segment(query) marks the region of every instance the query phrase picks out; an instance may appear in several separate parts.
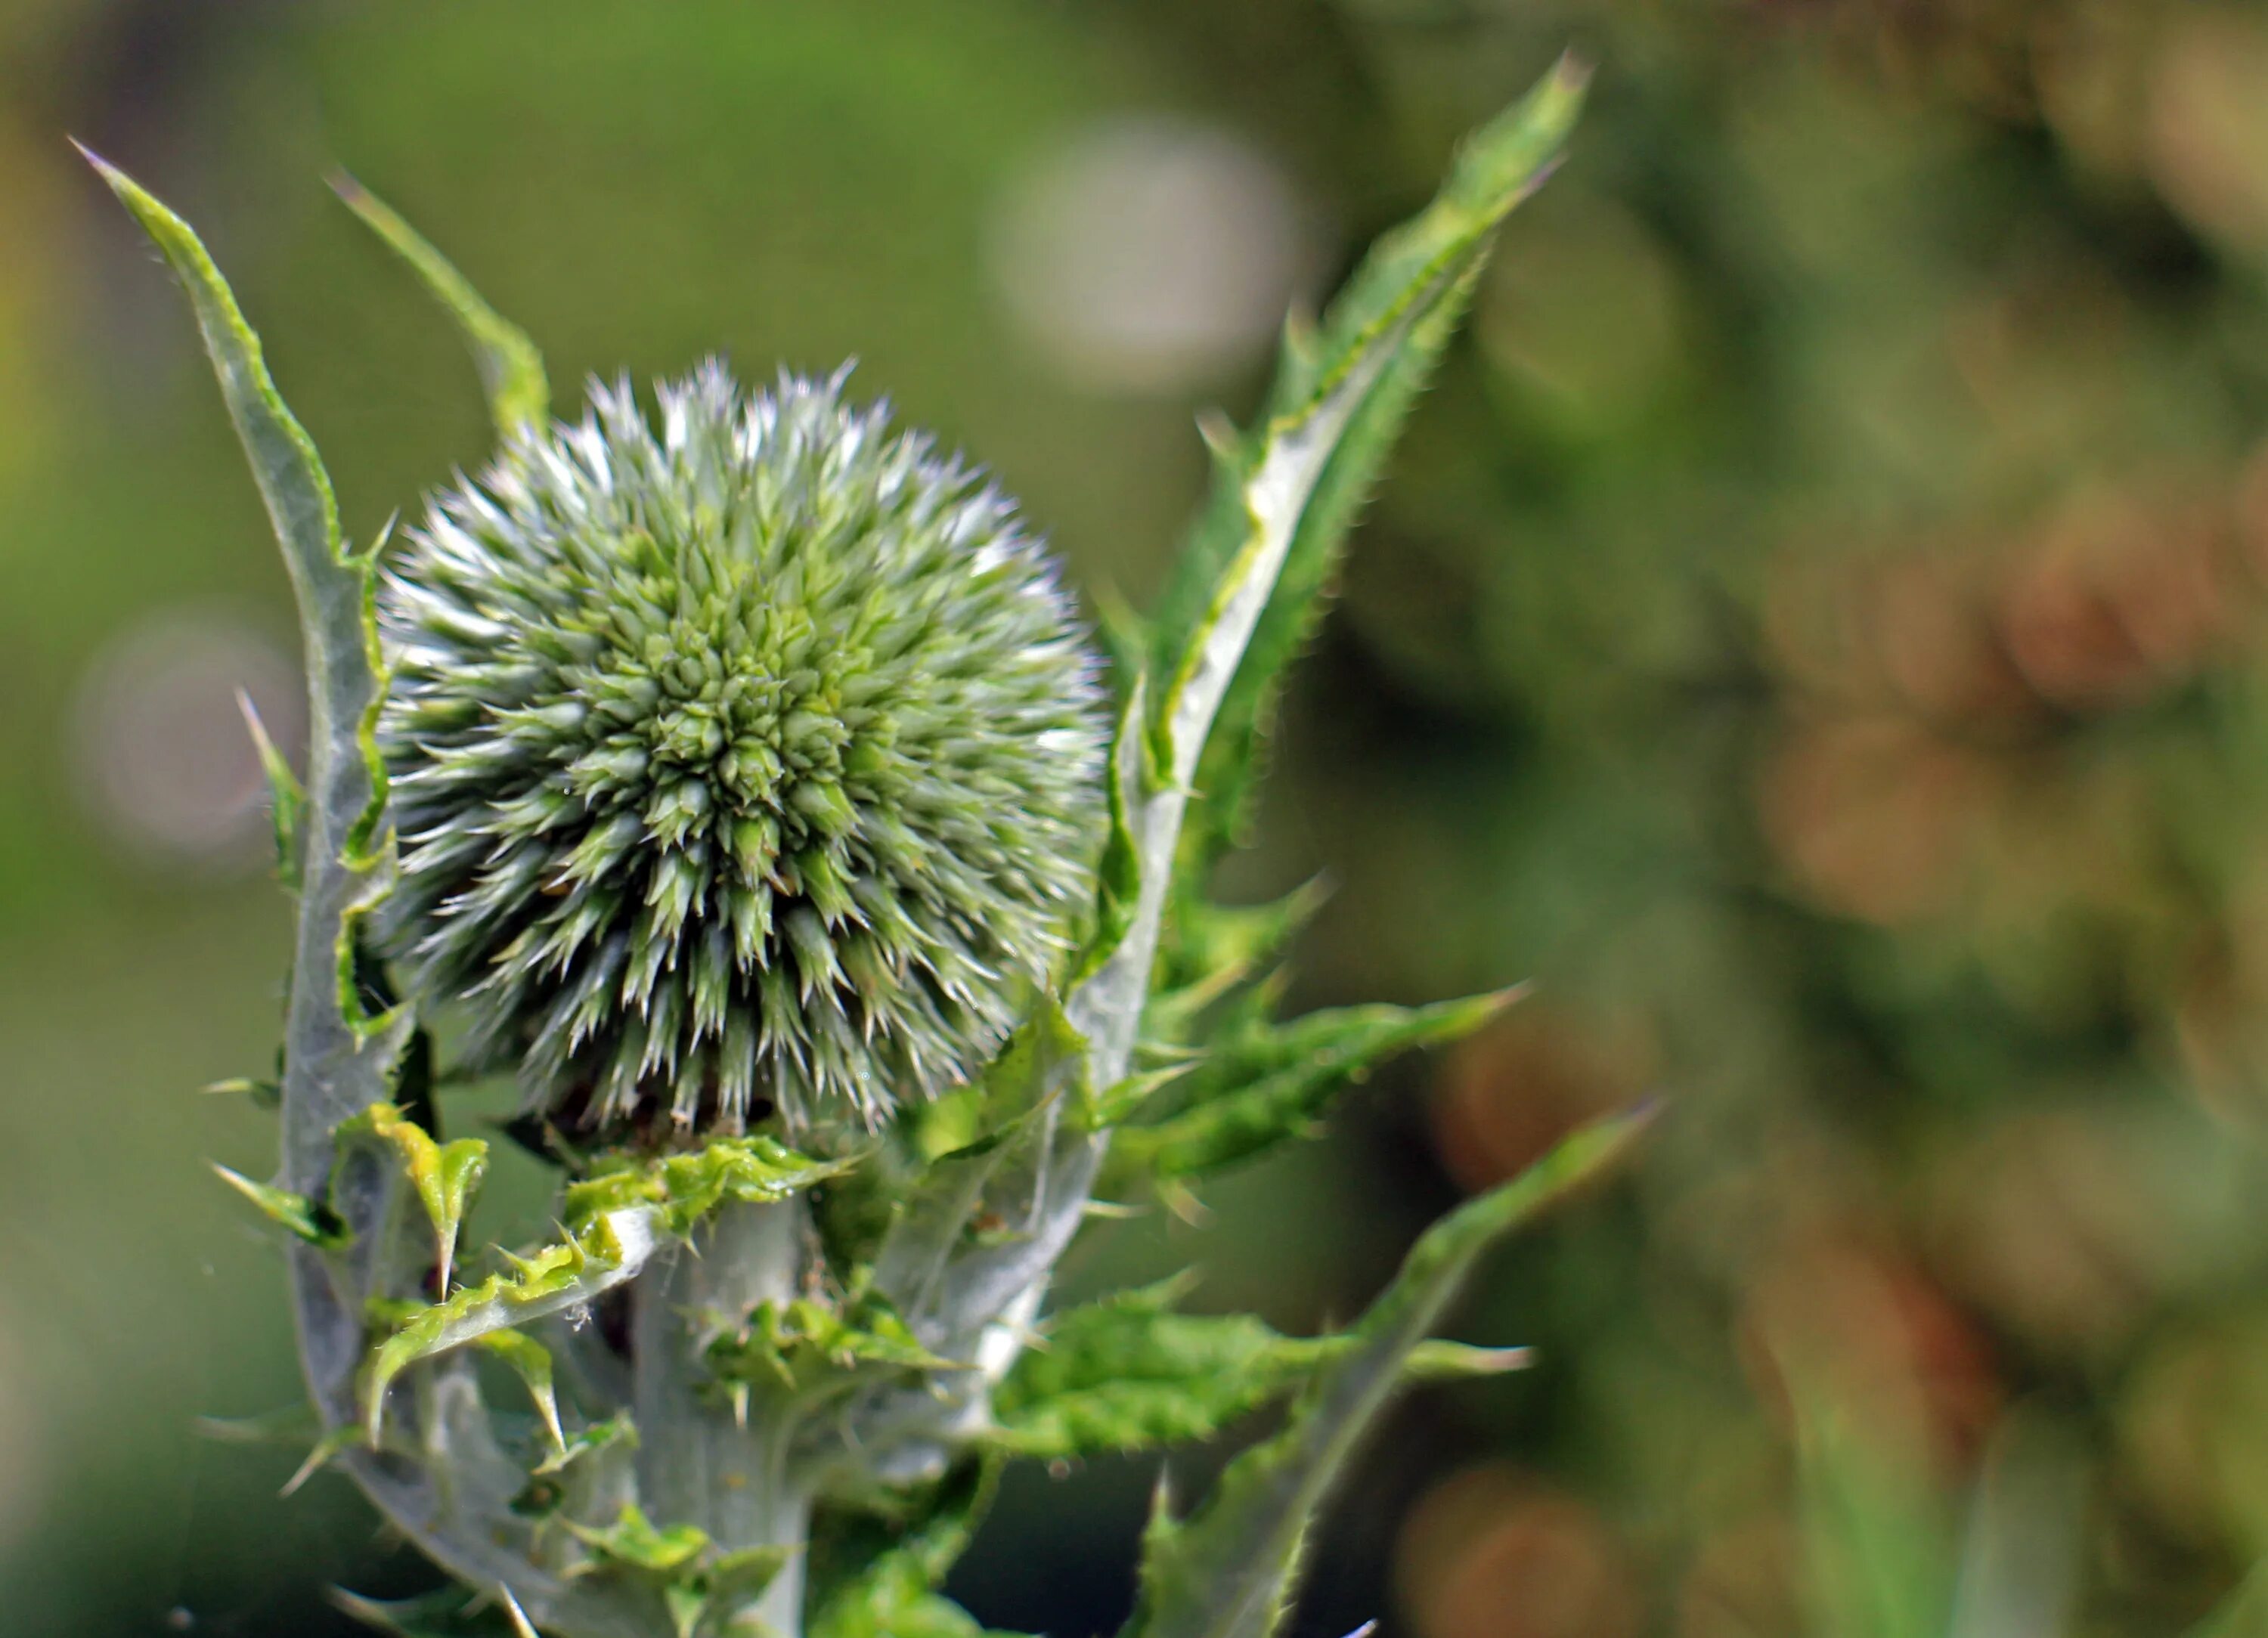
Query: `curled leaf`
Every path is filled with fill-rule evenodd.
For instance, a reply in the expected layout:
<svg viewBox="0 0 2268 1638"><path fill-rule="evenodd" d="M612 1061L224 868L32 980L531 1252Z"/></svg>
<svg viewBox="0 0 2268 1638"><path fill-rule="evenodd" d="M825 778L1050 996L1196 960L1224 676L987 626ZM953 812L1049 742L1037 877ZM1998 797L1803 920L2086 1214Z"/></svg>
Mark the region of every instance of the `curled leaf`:
<svg viewBox="0 0 2268 1638"><path fill-rule="evenodd" d="M652 1209L655 1232L681 1239L727 1200L759 1204L782 1201L852 1167L858 1157L823 1161L798 1152L766 1134L748 1137L715 1139L693 1151L650 1158L613 1157L591 1177L570 1186L565 1194L564 1218L570 1227L632 1208Z"/></svg>
<svg viewBox="0 0 2268 1638"><path fill-rule="evenodd" d="M477 1138L461 1138L443 1145L393 1103L379 1103L340 1129L342 1146L366 1138L391 1150L398 1159L423 1205L435 1234L438 1289L449 1289L454 1255L465 1215L487 1171L488 1144Z"/></svg>
<svg viewBox="0 0 2268 1638"><path fill-rule="evenodd" d="M475 1340L475 1345L509 1366L526 1385L551 1440L554 1458L563 1458L567 1452L566 1438L561 1423L554 1382L553 1363L549 1351L534 1339L518 1331L507 1329L486 1333Z"/></svg>
<svg viewBox="0 0 2268 1638"><path fill-rule="evenodd" d="M515 1267L415 1312L372 1352L362 1393L364 1429L370 1444L377 1446L387 1392L403 1370L423 1359L568 1309L582 1306L633 1275L664 1242L659 1212L648 1206L611 1210L590 1218L565 1239L527 1258L512 1260Z"/></svg>

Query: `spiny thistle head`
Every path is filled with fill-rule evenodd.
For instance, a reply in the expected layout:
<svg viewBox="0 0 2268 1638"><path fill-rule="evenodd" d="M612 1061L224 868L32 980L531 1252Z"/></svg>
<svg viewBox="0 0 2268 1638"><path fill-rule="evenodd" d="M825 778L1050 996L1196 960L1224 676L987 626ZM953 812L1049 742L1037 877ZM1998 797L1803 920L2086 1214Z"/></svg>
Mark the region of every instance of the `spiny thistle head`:
<svg viewBox="0 0 2268 1638"><path fill-rule="evenodd" d="M982 475L842 397L843 376L747 394L716 364L659 389L658 431L625 385L598 389L584 422L512 439L480 478L440 493L386 577L379 611L394 670L379 731L392 775L401 878L389 905L389 941L426 996L466 1000L478 1061L518 1063L530 1106L564 1124L615 1131L656 1121L734 1128L777 1109L792 1126L880 1116L972 1073L1011 1025L1024 992L1059 956L1095 849L1102 740L1092 663L1045 553Z"/></svg>

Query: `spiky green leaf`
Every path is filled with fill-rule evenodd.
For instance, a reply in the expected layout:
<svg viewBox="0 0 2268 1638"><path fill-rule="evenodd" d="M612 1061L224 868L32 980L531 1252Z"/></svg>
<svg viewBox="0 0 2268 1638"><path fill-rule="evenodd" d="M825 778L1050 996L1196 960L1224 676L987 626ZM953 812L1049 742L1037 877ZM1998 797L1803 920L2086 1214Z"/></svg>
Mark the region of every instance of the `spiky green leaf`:
<svg viewBox="0 0 2268 1638"><path fill-rule="evenodd" d="M455 1252L466 1214L488 1170L488 1145L479 1138L462 1138L443 1144L394 1103L378 1103L340 1128L342 1147L366 1141L392 1154L402 1169L431 1222L435 1239L438 1289L446 1292L451 1285Z"/></svg>
<svg viewBox="0 0 2268 1638"><path fill-rule="evenodd" d="M312 1479L345 1454L357 1437L357 1430L350 1424L343 1423L330 1429L315 1440L298 1467L279 1489L279 1496L287 1498L294 1495Z"/></svg>
<svg viewBox="0 0 2268 1638"><path fill-rule="evenodd" d="M1167 1282L1069 1311L1052 1321L1045 1347L1024 1354L996 1394L994 1443L1012 1455L1049 1458L1143 1451L1214 1436L1233 1421L1311 1379L1316 1371L1361 1345L1356 1333L1308 1339L1283 1336L1250 1315L1197 1316L1172 1311L1182 1282ZM1525 1353L1430 1343L1413 1352L1408 1363L1414 1375L1486 1375L1524 1363Z"/></svg>
<svg viewBox="0 0 2268 1638"><path fill-rule="evenodd" d="M1338 1471L1406 1375L1406 1363L1458 1293L1485 1249L1620 1157L1636 1135L1640 1120L1627 1116L1591 1126L1569 1137L1521 1177L1468 1203L1426 1231L1409 1254L1398 1275L1352 1331L1355 1345L1319 1375L1281 1434L1233 1462L1197 1514L1179 1524L1160 1511L1145 1537L1138 1604L1123 1638L1266 1638L1277 1629L1287 1605L1311 1521Z"/></svg>
<svg viewBox="0 0 2268 1638"><path fill-rule="evenodd" d="M721 1603L752 1598L775 1581L796 1552L785 1546L762 1546L719 1553L703 1567L703 1582L711 1598Z"/></svg>
<svg viewBox="0 0 2268 1638"><path fill-rule="evenodd" d="M400 1373L416 1362L560 1311L581 1307L634 1275L662 1245L682 1239L727 1199L760 1204L779 1201L844 1169L850 1160L819 1161L798 1153L767 1135L713 1141L695 1151L654 1157L616 1157L607 1170L568 1186L563 1206L563 1238L525 1258L513 1258L512 1268L410 1313L372 1352L363 1390L361 1411L371 1443L376 1443L387 1392Z"/></svg>
<svg viewBox="0 0 2268 1638"><path fill-rule="evenodd" d="M653 1210L656 1231L680 1239L728 1200L759 1205L784 1200L852 1167L858 1157L821 1160L799 1152L767 1134L745 1137L714 1139L695 1150L645 1158L618 1155L605 1161L592 1176L569 1186L565 1194L563 1216L570 1230L618 1212L643 1208Z"/></svg>
<svg viewBox="0 0 2268 1638"><path fill-rule="evenodd" d="M635 1502L623 1502L614 1524L598 1528L563 1519L566 1530L593 1552L586 1571L646 1586L657 1598L676 1638L696 1638L696 1634L713 1631L719 1618L730 1625L732 1616L754 1602L796 1556L799 1548L784 1545L767 1545L739 1549L720 1549L703 1529L686 1523L657 1526Z"/></svg>
<svg viewBox="0 0 2268 1638"><path fill-rule="evenodd" d="M372 1352L363 1390L362 1410L366 1436L373 1448L378 1444L387 1391L401 1372L417 1362L557 1312L581 1307L636 1274L664 1241L660 1212L652 1206L630 1206L592 1216L571 1226L567 1238L526 1258L512 1259L513 1267L414 1312Z"/></svg>
<svg viewBox="0 0 2268 1638"><path fill-rule="evenodd" d="M1424 212L1378 241L1312 336L1290 330L1262 430L1248 437L1215 433L1217 481L1157 613L1157 663L1171 666L1214 616L1219 591L1254 541L1263 485L1286 433L1296 433L1308 408L1354 386L1287 527L1289 535L1193 775L1204 799L1185 837L1184 859L1200 868L1233 839L1248 807L1257 741L1267 727L1284 669L1311 632L1348 529L1376 481L1410 409L1452 336L1505 216L1538 187L1557 162L1580 106L1587 71L1566 58L1528 97L1469 138L1439 195Z"/></svg>
<svg viewBox="0 0 2268 1638"><path fill-rule="evenodd" d="M1269 971L1281 958L1288 943L1313 917L1329 896L1329 885L1318 877L1278 900L1251 906L1219 907L1192 894L1177 902L1168 943L1162 955L1160 989L1152 996L1145 1017L1145 1037L1153 1043L1186 1041L1199 1016L1239 986Z"/></svg>
<svg viewBox="0 0 2268 1638"><path fill-rule="evenodd" d="M1139 901L1124 938L1071 1000L1072 1022L1094 1042L1097 1083L1114 1083L1127 1069L1191 788L1206 787L1205 836L1219 831L1263 705L1313 607L1356 499L1373 478L1409 402L1446 342L1481 266L1494 228L1557 153L1580 101L1582 74L1565 63L1533 95L1474 138L1432 208L1380 243L1330 314L1312 361L1299 353L1288 361L1263 425L1251 438L1220 448L1221 474L1206 519L1189 547L1160 620L1152 675L1167 680L1151 709L1155 779L1135 790L1118 774L1142 875ZM1214 737L1225 746L1213 768L1200 768L1201 754Z"/></svg>
<svg viewBox="0 0 2268 1638"><path fill-rule="evenodd" d="M1096 1130L1116 1127L1133 1118L1161 1092L1193 1070L1194 1061L1174 1063L1130 1075L1113 1086L1095 1093L1089 1103L1088 1124Z"/></svg>
<svg viewBox="0 0 2268 1638"><path fill-rule="evenodd" d="M373 617L374 562L342 544L332 488L313 443L278 394L255 335L210 256L188 224L114 167L87 155L106 183L148 234L185 289L229 413L277 539L298 607L308 679L308 758L298 841L299 878L282 1077L282 1186L306 1198L320 1198L331 1179L338 1127L392 1093L395 1062L414 1022L401 1008L372 1011L357 953L356 929L389 890L394 843L375 734L383 673ZM468 1583L599 1638L646 1638L651 1627L634 1604L563 1581L539 1562L531 1531L509 1510L526 1476L499 1450L468 1438L453 1443L446 1484L422 1463L345 1454L354 1476L398 1529ZM325 1425L349 1429L359 1421L358 1378L366 1356L364 1282L322 1251L295 1247L292 1289L305 1371ZM373 1230L393 1209L392 1191L352 1181L338 1208L358 1241L384 1246Z"/></svg>
<svg viewBox="0 0 2268 1638"><path fill-rule="evenodd" d="M1488 1023L1519 996L1516 989L1413 1008L1376 1004L1312 1013L1289 1025L1257 1032L1220 1052L1218 1063L1203 1065L1184 1083L1184 1110L1154 1125L1122 1129L1111 1159L1126 1174L1163 1180L1200 1179L1261 1156L1284 1142L1309 1132L1336 1091L1391 1054L1417 1046L1454 1039Z"/></svg>
<svg viewBox="0 0 2268 1638"><path fill-rule="evenodd" d="M1038 1109L1065 1093L1076 1094L1086 1079L1087 1043L1052 996L1043 995L1038 1000L1027 1022L1014 1034L984 1074L983 1111L988 1120L1002 1123Z"/></svg>
<svg viewBox="0 0 2268 1638"><path fill-rule="evenodd" d="M663 1599L678 1638L693 1638L715 1619L729 1620L732 1613L753 1605L795 1557L797 1549L781 1544L709 1554L691 1574L681 1574L663 1586Z"/></svg>
<svg viewBox="0 0 2268 1638"><path fill-rule="evenodd" d="M281 1105L281 1086L276 1081L262 1078L235 1076L210 1083L201 1089L205 1094L218 1096L241 1096L247 1098L259 1109L273 1111Z"/></svg>
<svg viewBox="0 0 2268 1638"><path fill-rule="evenodd" d="M352 979L351 924L357 912L386 885L381 840L386 787L372 736L380 689L375 632L371 620L372 563L342 547L333 488L312 439L287 408L269 373L260 342L202 243L182 219L109 163L88 152L87 158L159 249L188 295L232 419L278 540L298 601L309 671L309 770L306 789L300 907L286 1046L284 1183L306 1194L319 1191L330 1170L332 1134L346 1119L384 1098L386 1079L407 1020L383 1030L363 1012ZM329 972L346 975L335 988L317 980Z"/></svg>
<svg viewBox="0 0 2268 1638"><path fill-rule="evenodd" d="M497 312L451 262L391 208L342 171L333 177L331 184L340 198L403 260L430 292L453 317L473 355L498 436L504 439L541 425L549 414L549 387L541 353L526 333Z"/></svg>
<svg viewBox="0 0 2268 1638"><path fill-rule="evenodd" d="M847 1315L827 1304L806 1298L762 1304L745 1325L712 1340L703 1355L712 1374L720 1381L771 1386L790 1393L805 1394L830 1381L846 1386L878 1373L952 1370L955 1365L923 1346L903 1320L880 1301L870 1297Z"/></svg>
<svg viewBox="0 0 2268 1638"><path fill-rule="evenodd" d="M546 1477L560 1473L575 1462L622 1444L634 1449L638 1442L635 1426L627 1411L569 1433L558 1447L532 1471L536 1477Z"/></svg>
<svg viewBox="0 0 2268 1638"><path fill-rule="evenodd" d="M1034 1225L1032 1183L1049 1167L1048 1150L1064 1109L1088 1101L1088 1044L1052 997L1044 995L987 1070L973 1107L981 1127L906 1185L902 1204L882 1239L874 1264L873 1288L920 1333L946 1334L960 1318L981 1311L989 1297L972 1303L968 1293L988 1278L989 1259L963 1260L960 1253L1030 1234Z"/></svg>

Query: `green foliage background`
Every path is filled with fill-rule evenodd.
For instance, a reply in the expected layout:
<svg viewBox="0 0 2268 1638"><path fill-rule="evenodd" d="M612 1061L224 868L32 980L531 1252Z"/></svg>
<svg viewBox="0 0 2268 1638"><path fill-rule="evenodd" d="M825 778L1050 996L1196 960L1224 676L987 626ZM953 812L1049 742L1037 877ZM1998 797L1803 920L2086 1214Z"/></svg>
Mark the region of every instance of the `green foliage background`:
<svg viewBox="0 0 2268 1638"><path fill-rule="evenodd" d="M1090 586L1146 601L1205 474L1189 413L1213 397L1250 409L1266 350L1174 392L1082 387L1020 333L994 274L1001 199L1100 119L1166 114L1233 131L1281 166L1312 225L1311 289L1430 192L1452 143L1574 40L1602 69L1568 170L1513 221L1475 312L1354 549L1338 610L1297 684L1242 887L1257 896L1327 868L1337 890L1304 942L1300 1000L1429 999L1533 977L1537 994L1476 1042L1381 1078L1325 1147L1211 1189L1201 1301L1302 1330L1359 1306L1422 1223L1592 1111L1658 1092L1671 1106L1631 1189L1531 1242L1495 1272L1466 1333L1540 1348L1533 1372L1418 1398L1338 1506L1301 1630L1336 1634L1374 1609L1423 1638L2183 1632L2268 1546L2268 1311L2260 1142L2268 999L2268 12L2218 4L1381 0L1071 5L1007 1L193 6L17 0L0 12L0 1625L29 1633L328 1631L318 1586L415 1587L342 1486L274 1498L297 1457L198 1441L191 1422L295 1399L275 1257L198 1163L265 1168L269 1117L194 1088L266 1069L286 927L269 883L120 846L89 792L87 707L122 632L182 610L289 642L273 548L175 297L61 136L88 139L196 219L266 337L278 379L323 446L358 537L488 441L480 398L448 328L318 183L342 163L388 195L543 343L563 394L588 371L654 375L722 349L749 375L860 356L859 382L994 466ZM999 1624L1074 1634L1115 1622L1151 1471L1108 1465L1012 1487L956 1588ZM1097 1253L1114 1274L1175 1267L1194 1237L1145 1221ZM2030 1597L2046 1627L1992 1626Z"/></svg>

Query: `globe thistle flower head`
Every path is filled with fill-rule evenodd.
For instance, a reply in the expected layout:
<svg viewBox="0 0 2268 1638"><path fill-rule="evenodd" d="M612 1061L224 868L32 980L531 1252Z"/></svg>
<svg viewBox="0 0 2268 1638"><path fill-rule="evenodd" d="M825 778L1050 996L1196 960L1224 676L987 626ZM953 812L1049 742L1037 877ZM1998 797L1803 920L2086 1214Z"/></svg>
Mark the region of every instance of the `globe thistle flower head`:
<svg viewBox="0 0 2268 1638"><path fill-rule="evenodd" d="M423 995L466 1001L476 1059L517 1062L531 1109L580 1128L740 1127L777 1109L792 1127L881 1116L969 1075L1000 1041L1027 989L1060 956L1097 840L1102 737L1091 659L1047 556L982 475L843 397L843 374L747 394L717 364L659 388L657 427L624 385L595 388L585 420L512 440L482 475L439 494L382 587L380 618L394 670L379 731L392 776L401 863L387 934Z"/></svg>

